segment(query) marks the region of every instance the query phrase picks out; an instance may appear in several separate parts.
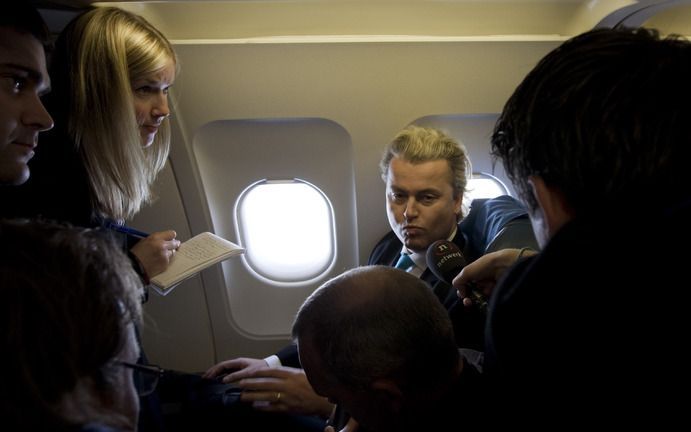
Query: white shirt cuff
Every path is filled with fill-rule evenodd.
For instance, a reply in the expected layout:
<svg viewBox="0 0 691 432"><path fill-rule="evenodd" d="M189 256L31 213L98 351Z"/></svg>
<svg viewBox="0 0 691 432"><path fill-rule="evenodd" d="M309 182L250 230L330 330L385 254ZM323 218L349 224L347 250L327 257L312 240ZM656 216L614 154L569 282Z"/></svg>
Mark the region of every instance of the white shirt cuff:
<svg viewBox="0 0 691 432"><path fill-rule="evenodd" d="M282 364L278 356L274 355L271 355L271 356L264 358L270 368L277 368L282 366Z"/></svg>

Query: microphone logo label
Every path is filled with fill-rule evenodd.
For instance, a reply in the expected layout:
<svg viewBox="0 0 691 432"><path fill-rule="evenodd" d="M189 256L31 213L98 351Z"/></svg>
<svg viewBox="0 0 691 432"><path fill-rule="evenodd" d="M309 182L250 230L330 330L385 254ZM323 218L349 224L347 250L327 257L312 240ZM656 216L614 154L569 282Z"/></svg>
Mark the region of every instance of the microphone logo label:
<svg viewBox="0 0 691 432"><path fill-rule="evenodd" d="M449 248L447 244L443 243L437 245L437 254L446 252Z"/></svg>

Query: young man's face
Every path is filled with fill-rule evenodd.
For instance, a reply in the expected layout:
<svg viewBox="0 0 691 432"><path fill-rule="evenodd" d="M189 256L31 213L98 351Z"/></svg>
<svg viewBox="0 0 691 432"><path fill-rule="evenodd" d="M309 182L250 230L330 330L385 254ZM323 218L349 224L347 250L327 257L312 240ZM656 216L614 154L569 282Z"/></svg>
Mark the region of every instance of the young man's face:
<svg viewBox="0 0 691 432"><path fill-rule="evenodd" d="M50 83L47 71L44 48L38 40L29 33L22 33L7 27L0 27L0 184L21 184L29 178L28 162L34 154L34 150L37 145L39 132L53 128L53 120L41 102L40 97L49 90Z"/></svg>
<svg viewBox="0 0 691 432"><path fill-rule="evenodd" d="M401 241L410 250L424 254L431 243L441 239L447 239L457 223L457 215L461 210L462 196L454 197L452 172L447 160L439 159L415 164L396 157L389 164L386 187L387 213L391 227Z"/></svg>

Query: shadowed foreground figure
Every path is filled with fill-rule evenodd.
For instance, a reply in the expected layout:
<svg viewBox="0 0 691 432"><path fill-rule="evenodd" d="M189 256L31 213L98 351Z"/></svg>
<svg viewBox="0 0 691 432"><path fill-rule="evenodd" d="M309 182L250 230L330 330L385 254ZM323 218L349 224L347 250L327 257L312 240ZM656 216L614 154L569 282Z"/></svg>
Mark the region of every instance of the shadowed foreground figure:
<svg viewBox="0 0 691 432"><path fill-rule="evenodd" d="M118 246L97 231L41 222L0 221L0 295L3 299L0 303L0 366L4 372L0 375L0 413L5 431L74 431L107 432L136 430L139 407L139 399L134 385L132 365L140 354L133 327L140 321L142 288L139 278Z"/></svg>
<svg viewBox="0 0 691 432"><path fill-rule="evenodd" d="M484 372L490 383L491 419L504 418L513 425L543 426L555 431L567 425L634 426L648 425L659 431L666 425L688 423L685 404L677 395L689 385L684 342L689 339L688 286L688 255L683 248L691 242L688 226L691 219L691 178L688 171L691 158L691 43L681 38L662 38L654 31L642 29L597 29L569 39L542 59L512 94L498 120L492 138L492 151L503 163L506 171L526 205L542 250L539 254L518 263L497 286L489 306ZM481 279L480 260L466 267L454 283L459 290L471 274Z"/></svg>
<svg viewBox="0 0 691 432"><path fill-rule="evenodd" d="M317 393L339 404L364 428L373 431L404 431L443 430L459 422L457 406L471 409L479 395L464 392L464 388L476 388L477 373L460 355L455 342L451 321L445 309L423 281L401 270L385 266L365 266L348 271L322 285L301 306L293 327L293 336L298 346L301 363L310 382Z"/></svg>

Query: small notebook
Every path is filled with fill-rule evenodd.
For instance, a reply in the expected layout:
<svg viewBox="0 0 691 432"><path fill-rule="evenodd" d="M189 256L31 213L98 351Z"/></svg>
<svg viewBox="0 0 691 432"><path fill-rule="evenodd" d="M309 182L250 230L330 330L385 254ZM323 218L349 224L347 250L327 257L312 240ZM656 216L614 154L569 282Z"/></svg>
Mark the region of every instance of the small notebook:
<svg viewBox="0 0 691 432"><path fill-rule="evenodd" d="M151 285L160 295L166 295L171 289L184 280L215 264L243 253L245 249L210 232L203 232L182 243L170 262L169 267L163 272L151 279Z"/></svg>

